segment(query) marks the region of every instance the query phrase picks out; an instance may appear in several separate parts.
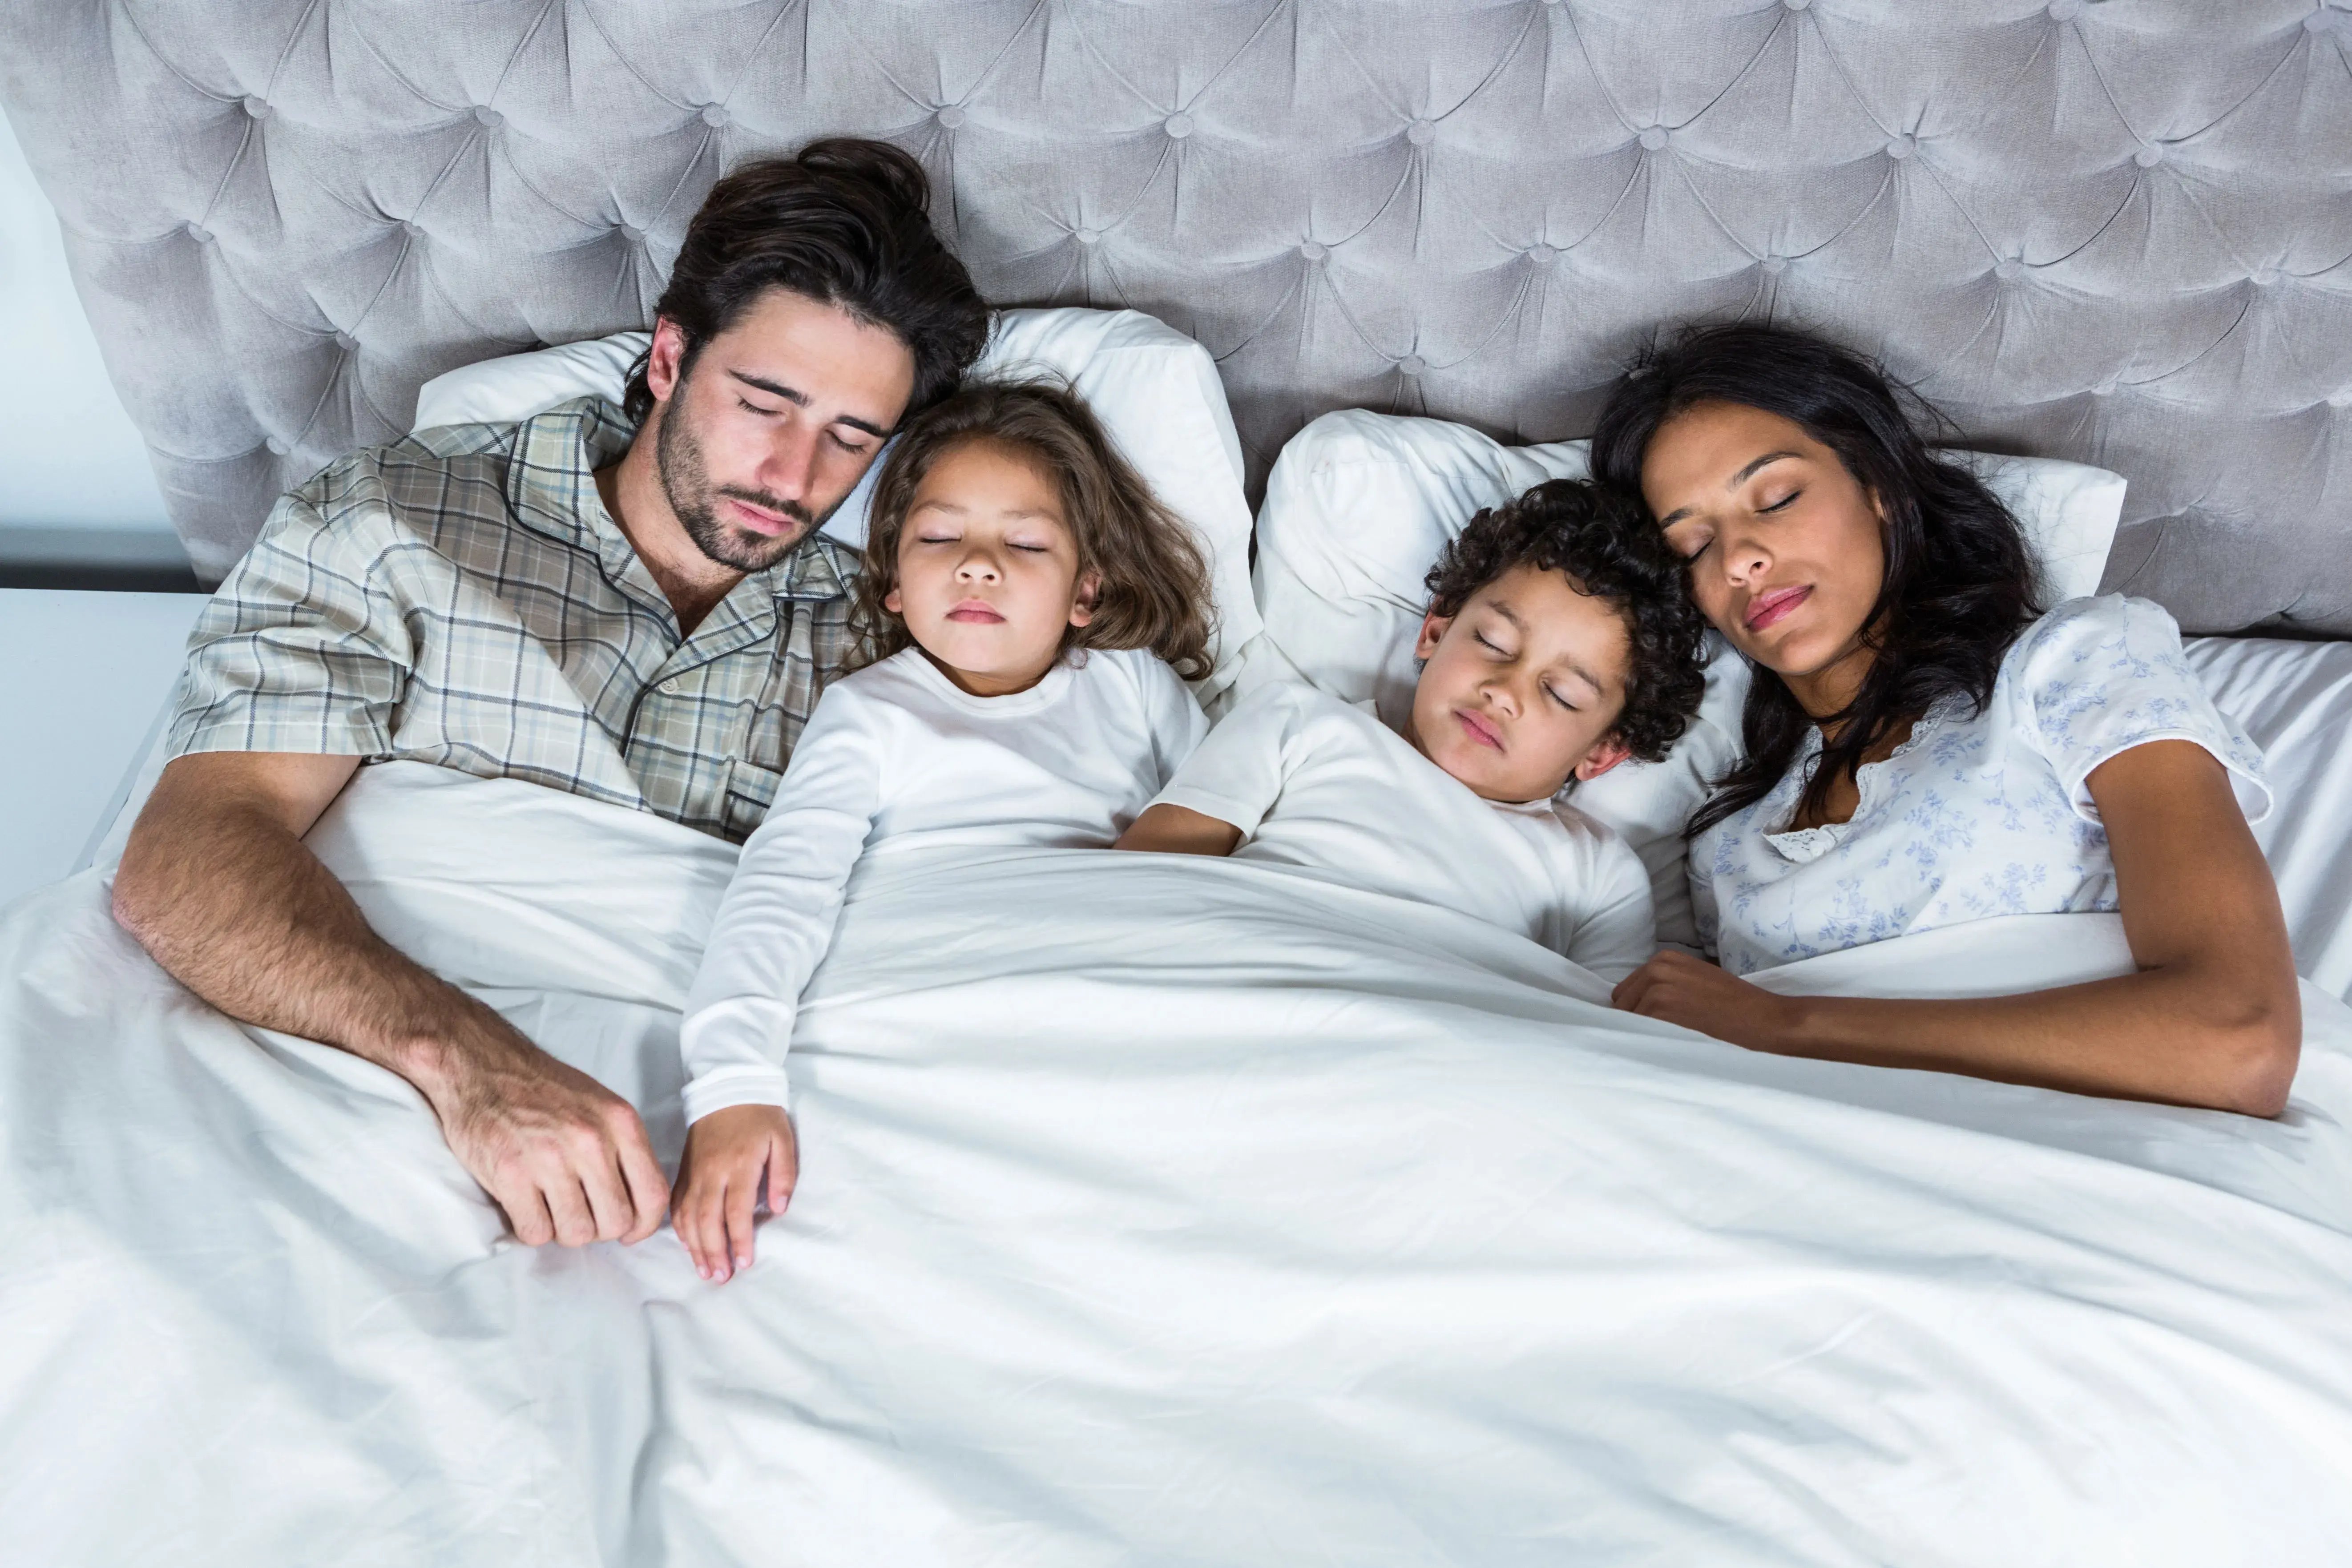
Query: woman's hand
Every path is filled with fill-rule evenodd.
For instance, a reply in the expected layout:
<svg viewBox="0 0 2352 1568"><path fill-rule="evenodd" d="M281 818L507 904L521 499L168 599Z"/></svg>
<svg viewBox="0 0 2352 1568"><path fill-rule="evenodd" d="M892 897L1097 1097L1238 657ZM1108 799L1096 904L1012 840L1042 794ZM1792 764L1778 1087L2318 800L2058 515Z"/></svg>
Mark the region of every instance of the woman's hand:
<svg viewBox="0 0 2352 1568"><path fill-rule="evenodd" d="M781 1107L751 1103L714 1111L691 1124L672 1211L674 1226L701 1277L722 1284L754 1260L754 1218L764 1171L769 1210L779 1216L786 1210L797 1176L797 1142L790 1118Z"/></svg>
<svg viewBox="0 0 2352 1568"><path fill-rule="evenodd" d="M1797 1055L1801 1020L1798 1004L1731 975L1717 965L1670 948L1661 951L1612 990L1612 1001L1618 1008L1679 1025L1747 1048Z"/></svg>

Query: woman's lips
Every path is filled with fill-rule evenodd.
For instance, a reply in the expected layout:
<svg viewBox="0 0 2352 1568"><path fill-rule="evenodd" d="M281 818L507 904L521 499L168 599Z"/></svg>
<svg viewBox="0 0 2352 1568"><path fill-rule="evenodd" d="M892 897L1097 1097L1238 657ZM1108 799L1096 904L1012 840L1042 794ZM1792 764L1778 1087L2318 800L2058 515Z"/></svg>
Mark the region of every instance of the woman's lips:
<svg viewBox="0 0 2352 1568"><path fill-rule="evenodd" d="M1807 600L1813 590L1809 584L1774 591L1754 601L1748 608L1745 623L1751 632L1761 631L1785 618Z"/></svg>
<svg viewBox="0 0 2352 1568"><path fill-rule="evenodd" d="M1003 622L1004 617L991 606L978 600L968 600L959 604L950 610L945 618L950 621L975 624L995 624Z"/></svg>
<svg viewBox="0 0 2352 1568"><path fill-rule="evenodd" d="M1474 742L1499 752L1503 749L1500 732L1491 722L1476 713L1465 710L1456 710L1454 715L1465 731Z"/></svg>

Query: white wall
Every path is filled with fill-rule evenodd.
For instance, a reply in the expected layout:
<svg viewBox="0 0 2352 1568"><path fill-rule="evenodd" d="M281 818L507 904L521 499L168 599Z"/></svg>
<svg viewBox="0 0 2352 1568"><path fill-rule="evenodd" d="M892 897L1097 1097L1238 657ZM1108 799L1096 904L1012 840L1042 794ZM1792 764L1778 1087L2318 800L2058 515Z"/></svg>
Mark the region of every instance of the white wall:
<svg viewBox="0 0 2352 1568"><path fill-rule="evenodd" d="M67 269L57 215L37 184L11 128L0 115L0 365L9 369L0 376L0 564L32 558L54 560L59 542L88 532L90 559L117 563L152 556L184 565L142 441L114 392Z"/></svg>

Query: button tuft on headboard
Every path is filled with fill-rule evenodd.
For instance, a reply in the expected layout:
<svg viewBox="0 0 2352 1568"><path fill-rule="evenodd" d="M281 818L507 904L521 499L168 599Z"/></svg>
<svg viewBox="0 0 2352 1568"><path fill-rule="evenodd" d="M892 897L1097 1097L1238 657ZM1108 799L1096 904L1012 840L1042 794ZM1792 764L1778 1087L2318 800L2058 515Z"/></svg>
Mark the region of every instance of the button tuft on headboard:
<svg viewBox="0 0 2352 1568"><path fill-rule="evenodd" d="M487 105L474 107L471 112L472 118L481 126L490 129L497 129L504 123L504 117L501 112Z"/></svg>
<svg viewBox="0 0 2352 1568"><path fill-rule="evenodd" d="M1664 149L1669 144L1670 135L1666 129L1660 126L1652 126L1641 131L1638 139L1639 144L1643 149L1654 152Z"/></svg>
<svg viewBox="0 0 2352 1568"><path fill-rule="evenodd" d="M1181 140L1190 137L1194 132L1194 121L1188 113L1178 112L1169 116L1162 123L1162 130L1170 139Z"/></svg>
<svg viewBox="0 0 2352 1568"><path fill-rule="evenodd" d="M711 103L703 107L699 112L699 118L704 124L715 129L726 127L731 122L731 114L722 104Z"/></svg>
<svg viewBox="0 0 2352 1568"><path fill-rule="evenodd" d="M257 95L247 95L242 100L242 109L252 120L260 121L268 119L272 112L272 107Z"/></svg>
<svg viewBox="0 0 2352 1568"><path fill-rule="evenodd" d="M951 132L960 128L966 122L967 111L961 106L950 104L940 108L933 118L941 128Z"/></svg>

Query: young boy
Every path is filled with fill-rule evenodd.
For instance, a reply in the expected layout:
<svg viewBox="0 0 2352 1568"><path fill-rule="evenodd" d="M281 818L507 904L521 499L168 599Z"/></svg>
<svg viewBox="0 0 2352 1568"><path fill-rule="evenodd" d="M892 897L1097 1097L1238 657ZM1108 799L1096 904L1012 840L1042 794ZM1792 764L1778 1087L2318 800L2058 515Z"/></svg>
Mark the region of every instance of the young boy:
<svg viewBox="0 0 2352 1568"><path fill-rule="evenodd" d="M1556 479L1474 518L1427 577L1432 600L1414 650L1423 666L1409 716L1393 731L1370 710L1296 682L1269 686L1248 696L1214 729L1118 843L1122 849L1235 856L1291 867L1349 885L1430 902L1529 936L1613 984L1646 962L1655 948L1649 882L1636 856L1612 830L1554 797L1572 777L1591 780L1630 757L1657 761L1685 729L1701 700L1703 622L1689 602L1679 561L1638 505L1584 483Z"/></svg>

